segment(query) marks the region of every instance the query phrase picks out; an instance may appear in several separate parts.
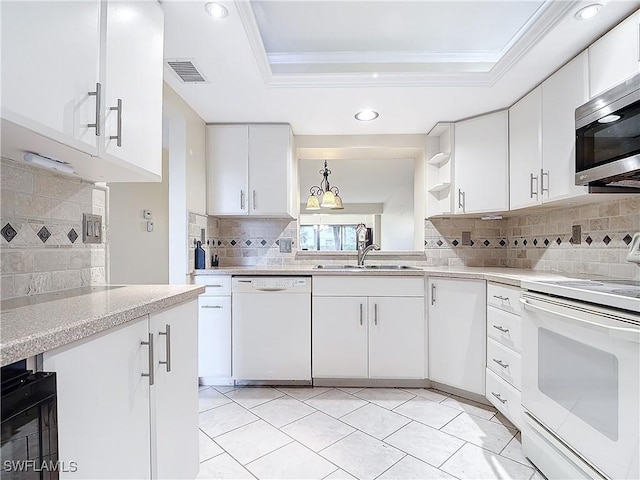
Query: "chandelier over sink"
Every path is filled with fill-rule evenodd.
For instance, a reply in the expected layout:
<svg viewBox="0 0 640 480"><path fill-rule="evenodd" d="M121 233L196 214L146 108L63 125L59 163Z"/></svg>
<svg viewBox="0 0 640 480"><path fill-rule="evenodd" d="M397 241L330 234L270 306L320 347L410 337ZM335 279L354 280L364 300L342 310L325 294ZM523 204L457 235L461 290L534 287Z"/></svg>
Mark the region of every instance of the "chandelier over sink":
<svg viewBox="0 0 640 480"><path fill-rule="evenodd" d="M339 195L339 191L338 187L331 187L328 178L331 172L328 168L326 159L324 165L324 169L319 171L323 178L319 186L315 185L310 188L310 195L307 201L306 208L308 210L319 210L323 207L333 209L344 209L341 197Z"/></svg>

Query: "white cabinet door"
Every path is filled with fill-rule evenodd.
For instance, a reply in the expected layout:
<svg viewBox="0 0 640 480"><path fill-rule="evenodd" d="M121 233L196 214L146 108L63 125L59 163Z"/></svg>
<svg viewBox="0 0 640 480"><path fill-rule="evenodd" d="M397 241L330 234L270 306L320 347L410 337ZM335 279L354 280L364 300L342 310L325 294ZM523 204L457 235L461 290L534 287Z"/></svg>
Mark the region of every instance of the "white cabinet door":
<svg viewBox="0 0 640 480"><path fill-rule="evenodd" d="M161 177L162 173L162 99L163 77L163 12L159 3L151 0L137 1L118 1L110 0L106 2L105 71L105 87L103 103L105 114L104 136L105 154L124 161L133 166ZM114 110L121 102L121 111Z"/></svg>
<svg viewBox="0 0 640 480"><path fill-rule="evenodd" d="M231 315L231 296L216 296L200 295L199 300L198 365L198 377L231 377L232 373L231 366L231 326L232 322Z"/></svg>
<svg viewBox="0 0 640 480"><path fill-rule="evenodd" d="M20 1L2 3L1 28L1 53L2 117L31 130L39 132L48 137L93 155L97 155L99 138L94 128L88 128L88 124L95 123L96 111L96 96L89 96L87 92L95 92L99 77L100 27L100 2L96 0L78 2Z"/></svg>
<svg viewBox="0 0 640 480"><path fill-rule="evenodd" d="M413 378L420 379L424 378L424 366L425 336L424 298L412 297L369 297L369 378Z"/></svg>
<svg viewBox="0 0 640 480"><path fill-rule="evenodd" d="M585 186L575 186L575 109L588 101L588 55L585 51L558 71L542 84L542 168L540 180L540 191L543 202L578 196L589 192Z"/></svg>
<svg viewBox="0 0 640 480"><path fill-rule="evenodd" d="M313 297L312 346L312 376L316 378L367 378L368 374L367 357L367 297Z"/></svg>
<svg viewBox="0 0 640 480"><path fill-rule="evenodd" d="M290 125L249 125L249 155L250 214L261 216L283 216L292 215L289 200L293 192L292 163L292 154L290 142Z"/></svg>
<svg viewBox="0 0 640 480"><path fill-rule="evenodd" d="M206 135L207 163L207 214L212 215L246 215L248 211L248 125L215 125L207 126Z"/></svg>
<svg viewBox="0 0 640 480"><path fill-rule="evenodd" d="M639 37L640 19L640 11L637 11L589 47L590 93L593 97L622 82L640 71L640 41Z"/></svg>
<svg viewBox="0 0 640 480"><path fill-rule="evenodd" d="M486 290L485 281L477 280L433 278L429 277L428 284L429 366L429 379L433 381L482 395L485 395L486 323Z"/></svg>
<svg viewBox="0 0 640 480"><path fill-rule="evenodd" d="M58 439L60 458L66 466L72 461L77 463L77 472L61 471L60 478L78 479L101 478L129 478L150 479L150 420L149 415L150 393L149 379L141 375L149 372L149 347L140 343L148 341L148 316L139 319L71 344L43 354L43 370L57 372Z"/></svg>
<svg viewBox="0 0 640 480"><path fill-rule="evenodd" d="M150 331L153 335L155 347L154 354L155 383L151 390L151 425L153 478L166 479L176 479L193 478L198 474L199 463L198 430L198 379L197 366L198 310L197 301L193 300L153 314L149 318Z"/></svg>
<svg viewBox="0 0 640 480"><path fill-rule="evenodd" d="M539 190L541 159L541 88L537 87L509 109L509 151L510 173L510 209L515 209L540 204Z"/></svg>
<svg viewBox="0 0 640 480"><path fill-rule="evenodd" d="M473 213L509 210L508 145L508 111L502 111L460 122L455 124L455 209L456 213Z"/></svg>

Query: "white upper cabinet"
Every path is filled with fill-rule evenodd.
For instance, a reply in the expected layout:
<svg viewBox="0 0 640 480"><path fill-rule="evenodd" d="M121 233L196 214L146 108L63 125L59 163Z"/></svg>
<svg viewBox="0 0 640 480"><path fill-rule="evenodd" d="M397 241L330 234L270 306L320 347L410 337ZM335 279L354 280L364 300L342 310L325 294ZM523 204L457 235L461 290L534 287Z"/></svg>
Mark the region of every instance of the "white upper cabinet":
<svg viewBox="0 0 640 480"><path fill-rule="evenodd" d="M590 96L593 97L622 82L640 71L640 11L637 11L589 47Z"/></svg>
<svg viewBox="0 0 640 480"><path fill-rule="evenodd" d="M557 200L582 195L589 192L586 186L575 186L575 109L588 101L588 56L586 50L570 62L548 79L542 85L542 169L540 175L539 191L542 202Z"/></svg>
<svg viewBox="0 0 640 480"><path fill-rule="evenodd" d="M211 215L250 215L266 217L293 217L295 213L295 183L293 149L293 137L289 125L281 124L262 124L258 125L211 125L207 127L207 213Z"/></svg>
<svg viewBox="0 0 640 480"><path fill-rule="evenodd" d="M149 0L128 2L88 0L76 2L7 2L2 4L2 155L20 161L28 151L71 163L79 177L93 181L157 181L161 179L162 158L163 12L157 1Z"/></svg>
<svg viewBox="0 0 640 480"><path fill-rule="evenodd" d="M509 109L509 138L510 184L510 208L515 209L539 204L538 192L540 179L541 153L541 124L542 120L541 103L541 87L537 87Z"/></svg>
<svg viewBox="0 0 640 480"><path fill-rule="evenodd" d="M115 162L123 161L141 170L162 177L162 121L163 57L163 10L156 0L140 1L107 1L106 6L106 16L107 26L105 34L106 69L104 78L103 107L105 115L103 156Z"/></svg>
<svg viewBox="0 0 640 480"><path fill-rule="evenodd" d="M455 213L477 213L509 210L509 180L508 175L509 167L508 163L509 147L508 115L507 111L502 111L455 123L455 184L454 199Z"/></svg>
<svg viewBox="0 0 640 480"><path fill-rule="evenodd" d="M43 134L52 139L82 150L94 156L98 154L98 138L95 127L88 127L96 118L96 96L90 96L87 92L95 92L99 77L100 17L100 2L96 0L78 2L53 2L47 1L3 2L1 31L2 49L2 117L10 121Z"/></svg>

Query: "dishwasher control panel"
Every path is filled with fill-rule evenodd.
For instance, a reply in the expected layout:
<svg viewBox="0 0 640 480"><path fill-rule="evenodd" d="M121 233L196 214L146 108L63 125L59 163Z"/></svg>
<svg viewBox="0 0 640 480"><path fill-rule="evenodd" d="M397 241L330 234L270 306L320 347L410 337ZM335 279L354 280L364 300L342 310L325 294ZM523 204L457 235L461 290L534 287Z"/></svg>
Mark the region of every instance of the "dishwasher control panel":
<svg viewBox="0 0 640 480"><path fill-rule="evenodd" d="M296 291L298 292L311 290L311 281L309 277L270 277L233 277L233 291L237 293L241 292L260 291Z"/></svg>

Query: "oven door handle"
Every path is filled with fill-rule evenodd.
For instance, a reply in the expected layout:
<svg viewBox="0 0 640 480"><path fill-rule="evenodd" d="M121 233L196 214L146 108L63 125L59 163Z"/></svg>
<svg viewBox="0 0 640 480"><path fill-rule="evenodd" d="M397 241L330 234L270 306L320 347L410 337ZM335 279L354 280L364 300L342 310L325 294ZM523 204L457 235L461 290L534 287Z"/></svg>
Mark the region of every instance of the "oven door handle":
<svg viewBox="0 0 640 480"><path fill-rule="evenodd" d="M526 299L520 298L519 300L523 305L525 309L534 310L538 310L548 314L564 318L575 322L588 324L611 331L615 331L617 333L615 336L622 339L636 343L640 343L640 330L636 329L617 327L603 324L579 318L554 311L529 303Z"/></svg>

